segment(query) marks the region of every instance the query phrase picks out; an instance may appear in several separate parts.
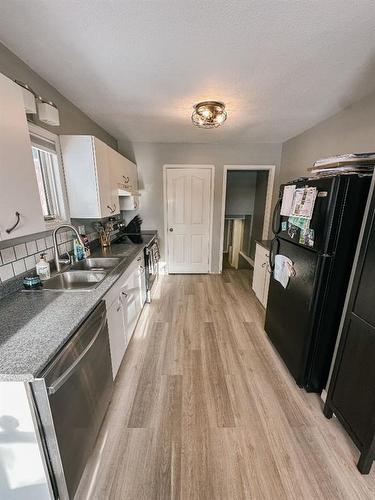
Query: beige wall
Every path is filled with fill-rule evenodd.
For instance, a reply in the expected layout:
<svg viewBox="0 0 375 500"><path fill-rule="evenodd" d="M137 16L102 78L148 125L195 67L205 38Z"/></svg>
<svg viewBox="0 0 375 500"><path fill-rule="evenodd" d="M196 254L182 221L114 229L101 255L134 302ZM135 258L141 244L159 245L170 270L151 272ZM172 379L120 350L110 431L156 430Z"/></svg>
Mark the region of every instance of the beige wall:
<svg viewBox="0 0 375 500"><path fill-rule="evenodd" d="M301 134L283 143L280 173L280 183L298 177L307 175L307 168L311 166L316 159L340 153L375 151L375 94L372 94L322 122Z"/></svg>
<svg viewBox="0 0 375 500"><path fill-rule="evenodd" d="M68 100L46 81L43 79L21 60L8 49L0 43L0 72L12 80L16 79L27 84L39 95L46 99L54 102L59 109L61 126L57 127L50 127L45 124L35 120L35 123L56 134L84 134L93 135L99 138L111 146L117 149L117 140L99 126ZM61 68L61 71L68 71L68 68Z"/></svg>
<svg viewBox="0 0 375 500"><path fill-rule="evenodd" d="M220 256L221 205L222 199L223 166L226 164L230 165L239 164L249 165L254 164L267 164L276 165L276 179L278 173L281 151L281 144L234 144L230 145L210 144L183 144L175 143L165 144L143 143L133 143L133 149L134 157L138 167L141 193L141 208L140 213L144 222L143 229L158 229L161 239L162 253L164 258L163 184L163 164L215 164L214 207L213 224L212 267L213 272L218 272L219 268ZM128 146L119 142L119 149L124 152Z"/></svg>
<svg viewBox="0 0 375 500"><path fill-rule="evenodd" d="M254 210L254 204L255 194L257 175L257 171L241 171L229 170L227 173L227 181L226 198L225 215L244 215L253 214Z"/></svg>

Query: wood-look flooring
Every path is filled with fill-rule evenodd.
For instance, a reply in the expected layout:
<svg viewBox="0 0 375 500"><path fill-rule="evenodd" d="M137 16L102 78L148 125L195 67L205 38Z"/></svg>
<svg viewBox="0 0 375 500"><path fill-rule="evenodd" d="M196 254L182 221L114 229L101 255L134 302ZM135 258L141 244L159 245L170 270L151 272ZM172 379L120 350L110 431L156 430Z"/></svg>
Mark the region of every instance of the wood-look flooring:
<svg viewBox="0 0 375 500"><path fill-rule="evenodd" d="M269 342L263 329L264 313L250 289L250 275L248 271L225 270L223 275L182 275L161 276L151 304L145 307L117 378L113 399L104 423L93 455L84 474L77 496L78 500L226 499L315 499L375 499L375 470L368 476L362 476L356 469L358 452L335 419L329 421L323 416L321 398L298 388Z"/></svg>

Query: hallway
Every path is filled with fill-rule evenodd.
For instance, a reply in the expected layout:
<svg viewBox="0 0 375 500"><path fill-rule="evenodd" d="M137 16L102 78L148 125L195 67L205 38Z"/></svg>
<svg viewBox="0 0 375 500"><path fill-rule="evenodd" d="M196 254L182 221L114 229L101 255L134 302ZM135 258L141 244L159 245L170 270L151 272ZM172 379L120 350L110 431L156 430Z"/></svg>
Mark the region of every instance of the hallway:
<svg viewBox="0 0 375 500"><path fill-rule="evenodd" d="M262 328L264 313L250 289L250 272L224 269L223 275L179 275L161 276L151 305L145 307L117 378L114 395L93 456L88 465L77 495L78 500L225 499L335 499L346 500L374 498L374 471L368 476L361 476L356 468L358 452L335 419L327 421L321 412L322 402L317 395L306 393L298 388L269 343Z"/></svg>

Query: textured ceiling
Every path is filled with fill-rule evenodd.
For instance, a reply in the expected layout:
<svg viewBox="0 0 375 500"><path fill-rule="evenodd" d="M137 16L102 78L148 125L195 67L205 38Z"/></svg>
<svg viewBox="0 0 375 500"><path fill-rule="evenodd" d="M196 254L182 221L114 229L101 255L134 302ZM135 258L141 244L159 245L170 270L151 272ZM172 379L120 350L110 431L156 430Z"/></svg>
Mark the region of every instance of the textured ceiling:
<svg viewBox="0 0 375 500"><path fill-rule="evenodd" d="M357 100L375 89L375 2L371 0L149 0L0 0L0 38L3 43L98 123L119 139L159 142L278 142L293 136ZM227 104L228 120L219 130L205 130L194 128L189 121L193 104L204 99L222 100Z"/></svg>

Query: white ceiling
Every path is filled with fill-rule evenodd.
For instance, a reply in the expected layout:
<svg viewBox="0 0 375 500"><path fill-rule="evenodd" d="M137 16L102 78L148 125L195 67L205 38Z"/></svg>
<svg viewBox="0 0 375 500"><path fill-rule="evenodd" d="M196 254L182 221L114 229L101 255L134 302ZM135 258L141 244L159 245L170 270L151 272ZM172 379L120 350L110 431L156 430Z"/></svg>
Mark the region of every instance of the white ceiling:
<svg viewBox="0 0 375 500"><path fill-rule="evenodd" d="M0 40L82 110L117 138L135 141L166 142L278 142L293 136L334 113L375 89L375 2L371 0L44 0L0 0ZM228 120L219 130L205 130L194 128L189 121L193 104L204 99L222 100L227 104Z"/></svg>

